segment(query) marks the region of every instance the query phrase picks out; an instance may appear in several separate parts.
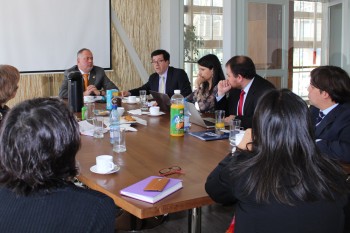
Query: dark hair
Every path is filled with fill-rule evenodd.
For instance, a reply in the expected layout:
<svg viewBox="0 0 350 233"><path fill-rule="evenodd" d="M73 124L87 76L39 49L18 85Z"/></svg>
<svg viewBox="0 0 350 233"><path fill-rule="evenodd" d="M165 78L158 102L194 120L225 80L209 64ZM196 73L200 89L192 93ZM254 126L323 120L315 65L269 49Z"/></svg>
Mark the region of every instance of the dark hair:
<svg viewBox="0 0 350 233"><path fill-rule="evenodd" d="M230 68L234 75L236 76L240 75L247 79L253 79L256 74L256 69L252 59L246 56L233 56L228 62L227 60L226 66L230 66Z"/></svg>
<svg viewBox="0 0 350 233"><path fill-rule="evenodd" d="M218 84L220 80L225 80L225 77L222 69L221 64L217 56L213 54L208 54L202 57L197 61L198 65L211 69L213 69L213 74L212 85L211 90L208 91L211 93L214 87ZM207 82L205 82L201 85L203 85L203 90L202 88L203 94L209 87L209 83Z"/></svg>
<svg viewBox="0 0 350 233"><path fill-rule="evenodd" d="M160 49L153 51L151 54L151 58L153 58L155 56L159 55L163 55L164 60L166 61L170 61L170 54L165 50Z"/></svg>
<svg viewBox="0 0 350 233"><path fill-rule="evenodd" d="M259 101L253 117L252 134L252 150L243 151L242 155L251 158L246 160L241 160L233 169L232 176L237 177L248 171L248 179L245 180L243 185L245 194L249 196L255 189L257 202L269 202L271 197L282 203L293 205L294 201L298 200L305 201L314 201L320 199L335 200L334 193L338 193L343 194L347 192L346 180L346 176L340 165L333 162L320 153L316 145L309 111L306 103L298 96L292 92L286 89L280 90L271 90L264 94ZM344 182L340 182L343 178Z"/></svg>
<svg viewBox="0 0 350 233"><path fill-rule="evenodd" d="M321 66L312 70L310 74L311 76L311 85L319 89L328 93L333 101L337 103L342 103L350 101L350 78L346 71L345 71L339 67L333 66Z"/></svg>
<svg viewBox="0 0 350 233"><path fill-rule="evenodd" d="M20 195L27 195L42 190L46 192L53 188L60 186L72 178L77 174L77 170L75 162L75 156L80 146L80 138L79 127L72 112L70 112L65 103L58 99L48 98L38 98L25 101L17 105L7 114L0 133L0 185L5 187Z"/></svg>

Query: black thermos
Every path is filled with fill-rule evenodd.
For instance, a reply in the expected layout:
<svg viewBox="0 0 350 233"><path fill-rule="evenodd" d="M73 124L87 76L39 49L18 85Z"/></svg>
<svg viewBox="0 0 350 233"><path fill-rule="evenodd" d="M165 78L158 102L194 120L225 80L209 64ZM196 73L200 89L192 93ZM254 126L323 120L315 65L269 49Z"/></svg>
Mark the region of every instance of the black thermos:
<svg viewBox="0 0 350 233"><path fill-rule="evenodd" d="M70 72L68 75L68 101L70 109L74 112L81 112L81 108L83 107L83 81L82 74L79 72Z"/></svg>

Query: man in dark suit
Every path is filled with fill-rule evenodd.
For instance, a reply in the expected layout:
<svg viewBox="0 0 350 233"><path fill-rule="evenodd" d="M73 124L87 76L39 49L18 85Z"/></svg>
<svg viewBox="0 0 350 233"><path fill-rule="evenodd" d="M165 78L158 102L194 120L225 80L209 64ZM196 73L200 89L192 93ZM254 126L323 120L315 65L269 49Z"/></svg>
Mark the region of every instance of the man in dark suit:
<svg viewBox="0 0 350 233"><path fill-rule="evenodd" d="M226 64L226 71L228 78L219 82L218 87L218 94L216 100L216 109L220 109L225 110L227 116L224 121L230 121L233 119L241 119L241 126L245 128L252 128L252 118L259 99L266 91L275 88L270 82L256 74L255 66L252 60L246 56L233 56Z"/></svg>
<svg viewBox="0 0 350 233"><path fill-rule="evenodd" d="M83 77L86 81L83 80L84 86L84 96L94 95L97 96L101 96L106 94L105 91L111 89L118 89L116 85L107 77L103 68L93 65L93 57L92 52L88 49L84 48L79 50L77 54L77 65L70 68L64 72L64 79L60 88L59 93L59 98L68 98L68 74L72 72L81 72Z"/></svg>
<svg viewBox="0 0 350 233"><path fill-rule="evenodd" d="M321 66L311 71L311 77L310 84L308 88L310 105L310 109L315 126L315 133L317 145L322 152L328 156L343 162L350 163L350 79L348 74L341 68L333 66Z"/></svg>
<svg viewBox="0 0 350 233"><path fill-rule="evenodd" d="M165 93L170 97L174 94L174 90L179 90L184 97L192 93L190 82L186 73L184 70L176 68L170 66L170 55L167 51L163 50L156 50L151 53L152 64L156 73L151 74L147 83L142 86L128 91L124 91L123 94L124 96L133 95L138 96L140 90L146 90L148 95L150 90L158 92Z"/></svg>

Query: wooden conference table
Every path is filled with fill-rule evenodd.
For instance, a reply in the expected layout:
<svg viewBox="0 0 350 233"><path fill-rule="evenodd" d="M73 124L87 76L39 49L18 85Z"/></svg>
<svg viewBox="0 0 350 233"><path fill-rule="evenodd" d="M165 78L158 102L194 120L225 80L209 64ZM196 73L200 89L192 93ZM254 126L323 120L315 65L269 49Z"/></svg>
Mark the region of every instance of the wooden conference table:
<svg viewBox="0 0 350 233"><path fill-rule="evenodd" d="M201 206L209 205L214 203L205 191L204 185L208 175L229 152L231 148L229 144L228 140L223 140L206 142L187 134L183 137L172 137L169 133L169 128L170 120L169 113L158 117L153 116L143 115L138 117L147 120L147 126L136 124L137 132L126 132L126 143L127 151L122 153L113 152L112 147L109 141L109 135L107 132L102 140L87 136L81 136L82 145L80 150L77 155L77 159L80 171L78 179L89 187L102 192L109 196L114 200L115 204L138 218L142 219L185 210L189 210L189 218L188 232L201 232ZM168 177L183 179L183 188L158 202L154 204L147 203L120 195L120 190L149 176L154 175L158 175L158 171L163 168L167 168L175 165L180 166L185 174L175 174ZM106 175L95 174L90 171L90 167L94 165L96 156L103 154L113 155L115 163L119 164L121 168L117 173ZM123 104L125 112L129 109L140 108L137 104L133 105ZM205 130L203 128L192 124L191 131L196 131ZM97 104L96 108L104 109L106 104Z"/></svg>

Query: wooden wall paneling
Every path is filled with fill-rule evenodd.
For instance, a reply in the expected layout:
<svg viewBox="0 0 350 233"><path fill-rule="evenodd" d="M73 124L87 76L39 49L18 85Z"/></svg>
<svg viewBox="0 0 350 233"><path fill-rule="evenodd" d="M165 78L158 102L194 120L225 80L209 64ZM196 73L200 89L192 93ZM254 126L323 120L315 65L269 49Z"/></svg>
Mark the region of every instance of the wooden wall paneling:
<svg viewBox="0 0 350 233"><path fill-rule="evenodd" d="M267 23L266 8L266 4L254 3L249 3L248 8L248 56L251 57L256 66L257 69L262 69L266 68L267 46Z"/></svg>

